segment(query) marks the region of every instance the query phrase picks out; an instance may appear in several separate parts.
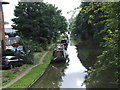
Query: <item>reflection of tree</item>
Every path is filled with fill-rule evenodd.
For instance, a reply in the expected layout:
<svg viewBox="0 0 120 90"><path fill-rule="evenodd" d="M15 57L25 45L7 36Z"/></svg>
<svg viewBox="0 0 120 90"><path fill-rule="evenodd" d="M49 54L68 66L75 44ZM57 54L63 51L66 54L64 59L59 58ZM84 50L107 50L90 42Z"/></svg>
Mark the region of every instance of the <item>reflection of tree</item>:
<svg viewBox="0 0 120 90"><path fill-rule="evenodd" d="M67 67L68 64L66 63L55 63L57 64L53 64L49 66L46 72L43 76L43 77L38 80L34 85L33 88L59 88L60 85L61 87L62 81L62 77L66 76L65 75L65 73L64 72Z"/></svg>
<svg viewBox="0 0 120 90"><path fill-rule="evenodd" d="M111 81L115 81L115 78L117 78L117 76L115 76L113 72L110 71L114 71L117 70L115 66L114 68L114 64L110 69L110 66L107 70L103 70L100 74L101 75L96 76L95 74L92 75L93 77L90 81L89 83L86 83L86 87L91 88L102 88L100 87L104 88L108 88L106 87L112 88L116 88L114 84L111 83ZM94 68L94 65L97 60L97 56L100 54L101 50L100 48L90 47L84 47L86 46L82 47L78 45L77 48L78 54L78 58L80 58L81 62L86 69L87 67L88 71L90 68ZM86 90L90 90L92 89L88 89ZM86 78L85 83L87 80ZM87 75L86 77L88 77Z"/></svg>
<svg viewBox="0 0 120 90"><path fill-rule="evenodd" d="M77 45L78 57L85 68L88 69L93 68L93 67L97 60L97 56L99 55L101 51L100 48L90 47L87 46L83 46Z"/></svg>
<svg viewBox="0 0 120 90"><path fill-rule="evenodd" d="M94 78L90 79L90 80L89 84L88 82L86 86L90 88L118 88L117 84L113 83L112 84L112 80L114 83L118 77L118 76L113 74L115 73L111 71L116 71L117 69L118 68L113 65L110 66L112 67L107 68L109 69L104 70L99 74L101 75L95 76L95 74L93 74ZM88 90L89 90L89 89L88 88Z"/></svg>

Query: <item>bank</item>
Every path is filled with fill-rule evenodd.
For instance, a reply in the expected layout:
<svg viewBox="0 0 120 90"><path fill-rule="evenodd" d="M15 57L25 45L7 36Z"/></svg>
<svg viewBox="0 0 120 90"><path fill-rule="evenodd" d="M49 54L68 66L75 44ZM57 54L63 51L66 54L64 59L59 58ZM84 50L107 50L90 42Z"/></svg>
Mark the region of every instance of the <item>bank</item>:
<svg viewBox="0 0 120 90"><path fill-rule="evenodd" d="M39 64L35 65L33 66L35 67L31 66L29 67L33 67L28 73L21 78L11 85L6 88L26 88L30 86L28 85L30 85L43 73L48 66L51 60L52 51L53 45L52 46L48 51L47 51L43 54L41 54L41 53L36 56L36 58L37 60L44 59L42 60L43 62L40 61ZM38 64L38 61L37 62ZM4 86L3 87L4 89Z"/></svg>
<svg viewBox="0 0 120 90"><path fill-rule="evenodd" d="M78 57L83 65L87 70L86 72L88 73L88 74L85 79L84 84L86 84L86 87L89 88L117 88L118 86L116 81L118 77L116 73L115 75L115 71L117 71L117 68L113 65L111 64L110 66L106 65L103 64L105 68L100 67L100 68L96 66L99 63L101 63L102 66L101 60L100 62L98 57L101 55L102 55L102 54L105 49L106 48L103 48L93 44L93 42L89 40L80 40L79 38L79 41L74 39L73 37L72 40L73 40L75 45L78 48L76 48L78 52ZM106 61L105 58L102 58L103 61ZM111 60L112 59L107 60L110 62Z"/></svg>

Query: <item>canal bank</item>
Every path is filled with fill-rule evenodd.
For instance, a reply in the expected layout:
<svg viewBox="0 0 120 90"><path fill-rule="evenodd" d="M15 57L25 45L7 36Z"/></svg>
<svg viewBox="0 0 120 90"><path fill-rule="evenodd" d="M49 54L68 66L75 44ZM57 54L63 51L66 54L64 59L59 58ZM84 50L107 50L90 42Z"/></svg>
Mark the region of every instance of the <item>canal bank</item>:
<svg viewBox="0 0 120 90"><path fill-rule="evenodd" d="M114 71L118 70L117 69L112 63L111 66L112 67L110 67L103 65L107 68L102 68L101 66L101 72L100 69L95 66L101 61L97 61L99 60L98 58L102 53L104 50L105 49L94 45L93 45L89 42L84 41L83 43L82 41L77 44L76 45L78 53L78 57L83 65L87 70L88 75L87 75L85 80L84 83L85 85L86 83L86 88L117 88L118 86L117 87L117 82L114 81L118 78L118 75L113 73L115 72ZM105 61L104 57L103 60L104 61ZM96 72L96 73L94 72L95 70ZM109 59L108 61L110 61Z"/></svg>
<svg viewBox="0 0 120 90"><path fill-rule="evenodd" d="M85 76L88 74L84 71L86 71L86 69L82 64L77 56L78 54L77 49L76 51L76 46L75 46L70 42L68 46L68 47L67 51L69 56L68 57L69 61L68 59L66 63L62 63L50 64L50 65L42 77L41 77L33 84L31 88L62 88L60 89L65 88L86 88L85 84L84 86L83 83L85 79Z"/></svg>
<svg viewBox="0 0 120 90"><path fill-rule="evenodd" d="M15 79L10 82L10 83L5 86L1 87L4 88L28 88L28 86L32 84L34 81L35 79L36 81L36 77L37 79L39 75L40 76L45 70L48 66L50 62L50 60L52 53L52 49L53 45L51 45L48 50L48 51L45 52L41 58L41 54L39 58L36 58L41 60L36 64L37 65L32 66L27 70Z"/></svg>

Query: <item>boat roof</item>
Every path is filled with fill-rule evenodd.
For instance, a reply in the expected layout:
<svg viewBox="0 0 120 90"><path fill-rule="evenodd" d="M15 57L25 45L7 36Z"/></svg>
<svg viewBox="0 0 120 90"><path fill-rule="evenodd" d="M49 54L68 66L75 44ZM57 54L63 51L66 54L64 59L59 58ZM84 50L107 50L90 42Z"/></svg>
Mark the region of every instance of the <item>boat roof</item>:
<svg viewBox="0 0 120 90"><path fill-rule="evenodd" d="M63 51L63 49L53 49L56 51Z"/></svg>

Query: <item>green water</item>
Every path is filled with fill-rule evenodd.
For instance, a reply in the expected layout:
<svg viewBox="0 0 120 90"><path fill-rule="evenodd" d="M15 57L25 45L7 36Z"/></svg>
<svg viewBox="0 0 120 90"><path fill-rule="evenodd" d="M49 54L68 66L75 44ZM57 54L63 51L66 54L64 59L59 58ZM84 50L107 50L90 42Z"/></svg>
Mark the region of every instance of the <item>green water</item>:
<svg viewBox="0 0 120 90"><path fill-rule="evenodd" d="M77 46L78 56L78 57L83 65L85 67L89 70L92 68L94 68L94 65L97 61L97 56L99 56L103 50L102 48L92 46L86 45L88 46L79 45L75 45ZM118 70L117 69L117 68L113 66L111 67L110 67L106 70L104 70L100 73L98 74L100 74L99 77L96 78L92 80L88 83L86 83L86 87L89 88L117 88L117 85L113 83L113 82L119 77L114 75L114 71Z"/></svg>
<svg viewBox="0 0 120 90"><path fill-rule="evenodd" d="M44 75L40 78L39 79L32 87L33 88L58 88L62 90L62 88L85 88L86 86L87 85L82 85L85 79L85 77L87 73L86 72L85 73L86 69L82 64L77 56L78 52L77 54L76 46L75 46L70 43L68 46L68 50L67 50L69 57L68 55L68 59L66 63L61 63L51 64L46 71Z"/></svg>
<svg viewBox="0 0 120 90"><path fill-rule="evenodd" d="M114 81L116 77L110 72L113 70L115 70L115 68L113 67L108 70L105 71L101 73L101 76L94 80L89 82L90 83L83 84L83 83L85 79L88 75L85 71L90 70L92 68L94 68L94 62L95 64L97 60L97 56L100 55L103 49L95 47L89 47L78 45L77 46L73 45L70 41L70 43L67 50L69 57L68 55L68 59L66 63L61 63L51 64L46 71L42 77L38 79L39 80L35 83L33 85L31 88L57 88L61 90L64 88L97 88L116 88L116 85L111 84L111 81Z"/></svg>

